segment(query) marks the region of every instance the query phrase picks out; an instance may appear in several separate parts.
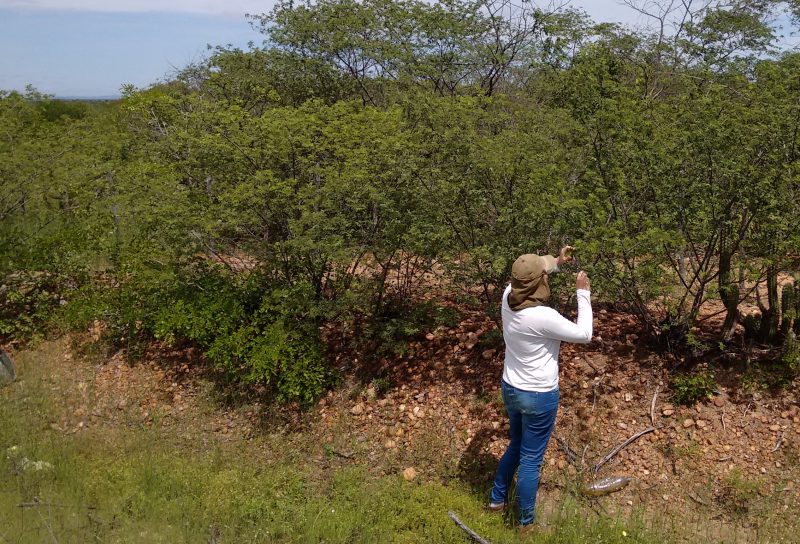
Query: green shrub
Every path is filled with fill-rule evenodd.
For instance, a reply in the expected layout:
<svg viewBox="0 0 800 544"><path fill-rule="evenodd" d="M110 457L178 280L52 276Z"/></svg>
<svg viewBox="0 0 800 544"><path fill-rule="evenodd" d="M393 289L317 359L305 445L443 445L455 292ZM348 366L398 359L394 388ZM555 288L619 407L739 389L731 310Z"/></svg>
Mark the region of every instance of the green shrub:
<svg viewBox="0 0 800 544"><path fill-rule="evenodd" d="M242 280L215 270L204 270L202 275L194 277L192 281L184 281L162 301L153 319L153 333L155 337L172 343L189 342L202 348L210 361L225 372L231 383L264 386L280 400L310 403L319 395L332 378L325 361L317 323L318 311L311 302L306 307L304 302L313 300L308 288L303 286L290 288L265 284L263 279L255 276Z"/></svg>
<svg viewBox="0 0 800 544"><path fill-rule="evenodd" d="M363 333L358 341L362 351L371 352L379 356L402 356L408 354L410 350L409 344L414 340L422 338L425 333L438 327L444 327L451 328L457 325L460 317L458 311L450 307L440 305L433 301L425 301L417 304L413 301L394 299L389 303L384 305L382 311L372 316L366 315L361 317L366 321Z"/></svg>
<svg viewBox="0 0 800 544"><path fill-rule="evenodd" d="M0 342L25 341L43 333L54 310L59 307L63 299L61 293L69 279L55 274L44 272L19 271L7 275L0 285Z"/></svg>
<svg viewBox="0 0 800 544"><path fill-rule="evenodd" d="M101 320L106 324L104 340L115 348L125 348L129 356L136 359L154 338L176 346L197 346L214 366L222 371L230 386L263 386L269 394L282 401L312 402L330 382L333 376L325 360L318 325L320 310L311 302L314 298L306 286L291 287L271 284L258 275L243 278L206 262L196 262L177 273L149 270L132 273L118 286L107 279L85 288L61 311L60 324L64 330L85 329L95 320Z"/></svg>
<svg viewBox="0 0 800 544"><path fill-rule="evenodd" d="M675 376L672 381L673 393L674 399L676 403L684 405L691 405L702 400L712 397L716 388L716 384L713 373L706 369L698 369L691 373Z"/></svg>
<svg viewBox="0 0 800 544"><path fill-rule="evenodd" d="M753 502L758 496L759 487L757 482L748 478L737 469L734 469L722 479L717 499L721 506L730 514L737 518L744 516L749 510Z"/></svg>

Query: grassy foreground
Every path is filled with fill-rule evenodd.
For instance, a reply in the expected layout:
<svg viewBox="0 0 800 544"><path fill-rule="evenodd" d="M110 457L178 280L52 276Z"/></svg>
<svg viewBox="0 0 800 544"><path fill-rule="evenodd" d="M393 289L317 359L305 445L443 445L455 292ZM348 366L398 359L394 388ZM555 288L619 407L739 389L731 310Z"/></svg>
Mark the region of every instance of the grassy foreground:
<svg viewBox="0 0 800 544"><path fill-rule="evenodd" d="M520 540L509 519L482 511L483 498L461 483L407 482L398 476L373 476L366 467L344 461L334 468L324 468L290 436L265 433L251 440L181 442L175 439L174 430L156 424L150 427L138 425L98 426L71 434L51 427L65 407L57 383L65 365L78 366L85 363L63 361L57 350L41 348L18 355L20 379L0 393L0 543L47 542L216 542L324 542L328 543L421 542L465 543L469 539L447 516L448 509L457 513L463 521L494 544ZM644 530L634 519L616 520L596 514L578 501L567 499L548 518L552 533L533 537L529 541L555 543L664 543L679 539L665 536L668 528Z"/></svg>

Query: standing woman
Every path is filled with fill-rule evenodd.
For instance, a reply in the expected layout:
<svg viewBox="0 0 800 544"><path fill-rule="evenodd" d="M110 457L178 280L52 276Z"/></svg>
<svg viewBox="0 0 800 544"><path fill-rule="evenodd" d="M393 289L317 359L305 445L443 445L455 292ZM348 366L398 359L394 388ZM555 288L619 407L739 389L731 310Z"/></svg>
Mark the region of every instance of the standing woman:
<svg viewBox="0 0 800 544"><path fill-rule="evenodd" d="M489 502L489 510L500 511L505 508L514 473L519 468L517 487L520 525L524 528L532 524L535 516L535 502L543 457L554 426L559 402L558 356L561 342L589 343L592 337L592 315L589 277L582 271L578 273L576 282L578 309L577 323L571 322L546 304L550 295L548 274L558 271L558 266L571 261L572 246L564 246L558 258L528 254L520 256L512 265L512 281L503 294L502 305L503 334L506 347L502 385L502 395L510 420L510 443L499 464Z"/></svg>

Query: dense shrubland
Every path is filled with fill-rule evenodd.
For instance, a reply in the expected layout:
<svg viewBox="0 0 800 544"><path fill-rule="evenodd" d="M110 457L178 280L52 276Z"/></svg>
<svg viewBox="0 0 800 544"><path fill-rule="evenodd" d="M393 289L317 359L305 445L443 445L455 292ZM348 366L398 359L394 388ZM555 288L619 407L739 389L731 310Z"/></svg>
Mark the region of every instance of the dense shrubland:
<svg viewBox="0 0 800 544"><path fill-rule="evenodd" d="M0 301L0 336L6 341L35 333L57 309L64 327L86 326L96 319L105 320L115 341L127 346L152 338L200 347L233 383L259 385L281 398L311 401L332 379L320 335L327 323L358 331L353 341L375 348L421 332L446 310L431 299L431 290L494 309L515 257L522 252L556 251L565 242L572 243L599 296L636 315L646 335L673 352L694 345L703 307L720 300L724 321L715 332L723 346L731 341L741 320L749 340L785 346L783 363L797 370L798 299L793 289L780 289L779 278L799 273L800 53L776 50L772 20L788 4L768 1L703 2L703 7L662 9L643 3L659 31L647 33L592 21L575 9L548 10L503 1L451 2L325 0L311 4L284 2L250 22L265 34L264 46L243 50L218 46L205 61L185 68L170 81L145 90L127 88L121 101L103 104L65 103L34 92L0 94ZM742 316L741 302L759 293L760 315Z"/></svg>

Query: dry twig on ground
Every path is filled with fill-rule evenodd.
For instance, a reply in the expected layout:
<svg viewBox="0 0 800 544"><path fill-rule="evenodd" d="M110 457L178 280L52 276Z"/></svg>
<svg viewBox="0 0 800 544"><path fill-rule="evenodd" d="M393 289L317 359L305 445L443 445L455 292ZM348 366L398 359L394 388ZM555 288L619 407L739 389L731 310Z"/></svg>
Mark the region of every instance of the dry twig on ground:
<svg viewBox="0 0 800 544"><path fill-rule="evenodd" d="M449 510L448 514L450 518L454 521L456 525L466 532L474 541L480 544L491 544L490 542L482 537L476 533L466 525L458 518L456 514Z"/></svg>
<svg viewBox="0 0 800 544"><path fill-rule="evenodd" d="M782 432L775 446L771 451L773 453L777 451L780 447L782 443L784 436L785 432L786 431Z"/></svg>
<svg viewBox="0 0 800 544"><path fill-rule="evenodd" d="M655 410L656 402L660 387L657 386L651 402L650 411L651 424L654 428L656 426L655 415Z"/></svg>
<svg viewBox="0 0 800 544"><path fill-rule="evenodd" d="M593 473L596 474L600 469L604 465L620 452L620 451L646 434L656 431L656 427L649 427L632 436L615 448L599 461L593 468Z"/></svg>

